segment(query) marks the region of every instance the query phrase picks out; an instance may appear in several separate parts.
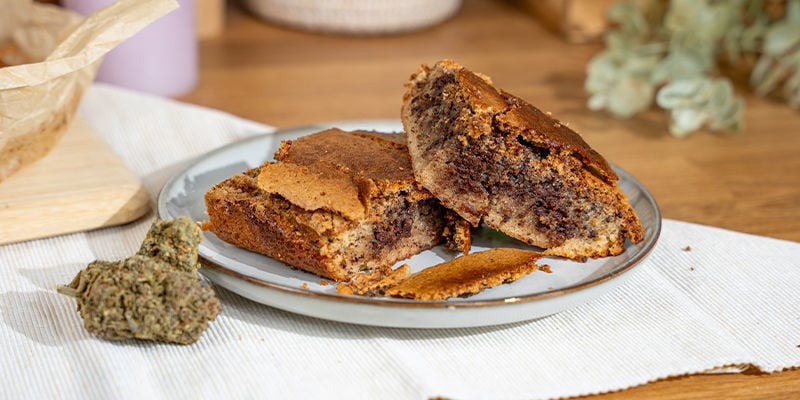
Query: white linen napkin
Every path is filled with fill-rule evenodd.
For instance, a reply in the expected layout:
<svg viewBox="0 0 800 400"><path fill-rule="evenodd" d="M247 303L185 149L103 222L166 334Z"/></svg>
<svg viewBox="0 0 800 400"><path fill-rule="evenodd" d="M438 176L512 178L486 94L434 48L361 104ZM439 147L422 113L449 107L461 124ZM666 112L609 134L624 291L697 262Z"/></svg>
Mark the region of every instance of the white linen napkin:
<svg viewBox="0 0 800 400"><path fill-rule="evenodd" d="M750 365L769 373L800 365L800 244L665 219L661 237L654 250L625 284L587 304L540 320L486 328L435 330L395 329L350 325L295 315L253 302L218 287L224 310L196 344L185 346L135 341L112 342L85 333L73 299L55 293L56 284L66 283L91 260L124 258L135 251L155 216L153 212L139 221L122 226L0 246L0 398L110 398L127 399L272 398L423 399L439 396L457 399L520 399L565 397L618 390L666 377ZM86 93L79 112L142 179L154 198L167 179L186 161L222 145L253 134L269 132L272 128L216 111L97 84Z"/></svg>

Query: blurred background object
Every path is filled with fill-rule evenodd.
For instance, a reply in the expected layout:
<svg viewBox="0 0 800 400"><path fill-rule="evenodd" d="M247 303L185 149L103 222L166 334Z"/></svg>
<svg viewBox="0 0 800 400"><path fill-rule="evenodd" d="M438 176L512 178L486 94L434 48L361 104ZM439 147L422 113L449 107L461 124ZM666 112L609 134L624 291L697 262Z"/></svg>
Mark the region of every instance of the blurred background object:
<svg viewBox="0 0 800 400"><path fill-rule="evenodd" d="M80 17L72 12L48 5L34 3L28 0L4 1L0 22L0 92L0 183L25 166L45 156L59 141L72 118L85 88L89 85L95 72L96 64L85 65L81 68L74 68L68 73L55 73L58 60L45 67L44 60L56 49L64 34L80 23Z"/></svg>
<svg viewBox="0 0 800 400"><path fill-rule="evenodd" d="M226 5L224 0L196 0L195 4L196 18L196 32L198 40L206 40L217 36L221 34L224 28L225 10Z"/></svg>
<svg viewBox="0 0 800 400"><path fill-rule="evenodd" d="M608 28L607 9L620 0L517 0L522 6L533 14L544 26L560 35L567 41L571 43L585 43L597 41Z"/></svg>
<svg viewBox="0 0 800 400"><path fill-rule="evenodd" d="M25 0L3 0L3 11L0 15L0 49L12 55L3 57L2 64L17 64L0 68L0 182L25 166L44 157L58 143L70 124L85 89L90 86L101 59L109 51L155 19L176 7L177 3L171 0L124 0L86 18L57 6Z"/></svg>
<svg viewBox="0 0 800 400"><path fill-rule="evenodd" d="M76 110L90 86L103 56L116 46L155 20L178 6L174 0L121 0L85 18L64 8L29 0L3 0L3 8L0 14L0 50L10 46L17 50L11 66L0 68L0 227L0 243L8 243L120 224L134 220L149 210L150 199L140 178L128 170L123 161L102 139L98 138Z"/></svg>
<svg viewBox="0 0 800 400"><path fill-rule="evenodd" d="M180 7L159 19L108 53L98 69L96 80L132 89L164 96L176 97L187 93L195 88L198 77L198 66L195 0L177 0ZM86 15L116 2L116 0L61 0L64 6L81 14ZM205 3L210 0L200 0Z"/></svg>
<svg viewBox="0 0 800 400"><path fill-rule="evenodd" d="M225 0L195 0L196 24L196 32L199 40L209 39L217 36L222 33L224 26L225 12L226 4ZM37 2L46 4L59 5L68 0L34 0Z"/></svg>
<svg viewBox="0 0 800 400"><path fill-rule="evenodd" d="M388 34L412 31L432 26L446 20L457 12L461 5L461 0L407 0L403 1L391 0L244 0L244 4L255 14L269 21L288 26L318 32L353 34Z"/></svg>
<svg viewBox="0 0 800 400"><path fill-rule="evenodd" d="M675 137L682 137L699 130L733 133L742 132L744 124L744 100L734 88L734 78L749 75L748 89L756 94L782 100L792 107L800 109L800 0L774 1L765 2L661 0L620 1L608 9L608 18L613 27L604 36L605 49L589 62L585 87L590 96L588 107L594 110L603 110L622 118L628 118L657 106L670 114L669 130Z"/></svg>

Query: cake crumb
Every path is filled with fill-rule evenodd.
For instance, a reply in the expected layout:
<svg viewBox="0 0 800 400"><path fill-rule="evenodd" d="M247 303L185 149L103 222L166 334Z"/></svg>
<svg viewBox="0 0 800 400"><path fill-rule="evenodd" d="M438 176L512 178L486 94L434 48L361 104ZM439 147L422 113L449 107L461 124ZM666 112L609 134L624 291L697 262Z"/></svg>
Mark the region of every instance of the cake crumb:
<svg viewBox="0 0 800 400"><path fill-rule="evenodd" d="M403 264L394 270L389 266L385 266L367 273L361 273L357 274L347 282L340 283L337 287L337 293L347 295L355 295L372 296L383 295L388 288L395 286L410 275L410 268L407 264Z"/></svg>
<svg viewBox="0 0 800 400"><path fill-rule="evenodd" d="M386 296L423 300L443 300L454 297L467 297L478 293L487 288L514 281L538 269L536 261L542 257L542 253L511 248L496 248L469 254L427 268L408 277L395 286L388 288L385 292Z"/></svg>
<svg viewBox="0 0 800 400"><path fill-rule="evenodd" d="M344 283L339 283L337 286L336 291L338 294L351 296L355 294L352 288L348 285Z"/></svg>
<svg viewBox="0 0 800 400"><path fill-rule="evenodd" d="M321 279L319 283L323 286L327 286L329 284L327 280Z"/></svg>
<svg viewBox="0 0 800 400"><path fill-rule="evenodd" d="M307 282L303 282L300 286L301 288L306 289L308 288L308 284Z"/></svg>
<svg viewBox="0 0 800 400"><path fill-rule="evenodd" d="M553 272L552 271L549 265L545 264L540 266L539 265L539 270L541 270L541 271L549 274Z"/></svg>
<svg viewBox="0 0 800 400"><path fill-rule="evenodd" d="M682 248L683 251L688 252L692 250L691 246L689 246L687 245L686 247Z"/></svg>

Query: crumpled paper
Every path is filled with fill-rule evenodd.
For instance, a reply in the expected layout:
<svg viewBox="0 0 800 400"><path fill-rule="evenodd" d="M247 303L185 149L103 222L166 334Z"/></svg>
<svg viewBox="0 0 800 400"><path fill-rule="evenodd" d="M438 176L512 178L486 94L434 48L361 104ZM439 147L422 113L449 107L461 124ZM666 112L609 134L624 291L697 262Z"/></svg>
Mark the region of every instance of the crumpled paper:
<svg viewBox="0 0 800 400"><path fill-rule="evenodd" d="M0 182L24 166L44 156L58 141L71 121L85 89L91 84L101 59L106 53L153 21L176 8L179 4L174 0L122 0L83 19L78 15L59 7L33 3L29 0L7 0L0 18L0 44L13 44L32 62L0 68Z"/></svg>

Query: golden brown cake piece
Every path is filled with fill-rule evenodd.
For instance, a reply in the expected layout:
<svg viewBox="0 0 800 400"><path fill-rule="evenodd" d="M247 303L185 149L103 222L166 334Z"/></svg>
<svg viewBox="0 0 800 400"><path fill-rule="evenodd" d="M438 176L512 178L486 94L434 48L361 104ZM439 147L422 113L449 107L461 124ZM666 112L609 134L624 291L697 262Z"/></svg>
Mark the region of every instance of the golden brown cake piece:
<svg viewBox="0 0 800 400"><path fill-rule="evenodd" d="M410 268L407 264L403 264L395 269L389 266L385 266L367 273L359 273L352 277L349 281L337 284L337 293L347 295L376 296L383 295L386 289L396 285L410 275Z"/></svg>
<svg viewBox="0 0 800 400"><path fill-rule="evenodd" d="M487 288L514 281L538 269L536 261L543 256L539 252L510 248L496 248L459 257L449 261L429 267L408 277L396 285L384 290L387 296L424 300L442 300L459 296L463 297L476 294Z"/></svg>
<svg viewBox="0 0 800 400"><path fill-rule="evenodd" d="M344 281L361 272L388 266L441 243L447 226L448 232L461 232L456 225L465 223L443 207L428 191L420 187L414 179L403 135L358 131L352 132L331 129L282 143L273 162L232 177L212 187L204 196L209 219L203 226L226 242L275 258L293 267L338 281Z"/></svg>
<svg viewBox="0 0 800 400"><path fill-rule="evenodd" d="M424 66L410 79L403 101L402 117L416 179L446 206L475 226L481 222L529 244L546 249L546 254L578 259L616 255L622 252L626 238L636 243L643 239L643 229L627 197L617 185L618 176L602 156L595 151L574 131L523 100L493 87L489 78L476 74L454 62L445 59L432 67Z"/></svg>

